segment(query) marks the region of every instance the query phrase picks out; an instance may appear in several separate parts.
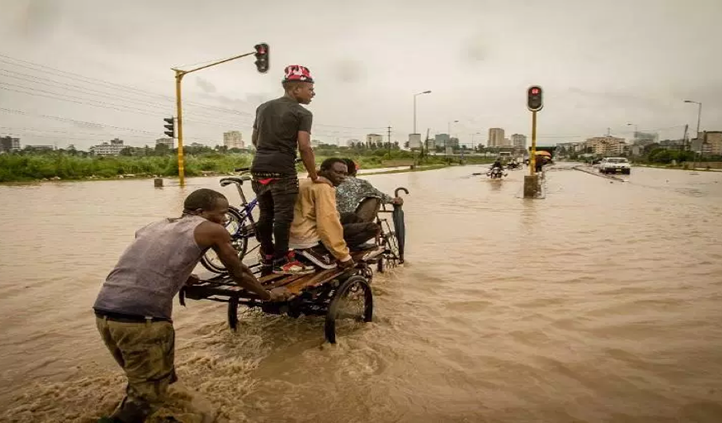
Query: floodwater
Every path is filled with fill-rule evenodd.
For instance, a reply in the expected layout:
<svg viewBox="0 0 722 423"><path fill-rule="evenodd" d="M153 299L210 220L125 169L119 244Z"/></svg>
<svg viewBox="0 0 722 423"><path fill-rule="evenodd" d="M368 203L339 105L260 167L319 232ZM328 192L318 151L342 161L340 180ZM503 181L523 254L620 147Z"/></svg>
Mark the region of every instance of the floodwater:
<svg viewBox="0 0 722 423"><path fill-rule="evenodd" d="M493 182L471 173L484 171L481 165L367 178L386 192L400 185L412 192L406 199L407 265L374 278L375 321L340 334L337 346L323 344L323 319L243 313L237 334L228 331L224 304L193 300L173 311L177 337L176 363L181 381L161 415L173 414L182 422L199 422L198 409L212 410L224 422L721 422L722 415L722 173L635 168L625 183L558 167L546 172L544 200L519 199L524 171L510 171L507 179ZM183 197L198 187L216 187L218 178L196 178L184 190L176 186L155 189L151 180L0 186L0 420L10 422L89 422L112 409L122 396L124 379L96 332L91 306L102 281L139 227L155 219L179 214Z"/></svg>

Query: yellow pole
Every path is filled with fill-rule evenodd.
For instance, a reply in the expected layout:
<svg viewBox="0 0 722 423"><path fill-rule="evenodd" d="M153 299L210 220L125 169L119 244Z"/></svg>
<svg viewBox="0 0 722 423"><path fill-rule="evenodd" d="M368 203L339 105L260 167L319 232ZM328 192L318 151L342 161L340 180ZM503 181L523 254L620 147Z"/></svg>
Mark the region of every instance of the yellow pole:
<svg viewBox="0 0 722 423"><path fill-rule="evenodd" d="M250 52L219 61L193 69L186 71L175 69L171 69L175 71L176 85L177 121L178 158L178 163L179 183L181 187L184 186L184 164L183 141L182 116L181 93L181 82L184 75L234 60L255 54L255 52Z"/></svg>
<svg viewBox="0 0 722 423"><path fill-rule="evenodd" d="M185 72L175 69L176 88L177 123L178 157L178 165L179 183L182 188L184 185L184 163L183 140L182 112L181 93L181 82Z"/></svg>
<svg viewBox="0 0 722 423"><path fill-rule="evenodd" d="M536 140L537 112L533 110L532 115L532 141L531 146L530 169L530 175L535 175L536 153Z"/></svg>

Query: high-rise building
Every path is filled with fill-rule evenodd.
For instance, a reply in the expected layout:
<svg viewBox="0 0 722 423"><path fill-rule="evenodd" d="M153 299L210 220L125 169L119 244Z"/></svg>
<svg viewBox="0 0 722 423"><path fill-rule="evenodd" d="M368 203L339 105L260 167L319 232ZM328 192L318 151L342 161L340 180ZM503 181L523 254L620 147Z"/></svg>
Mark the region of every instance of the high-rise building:
<svg viewBox="0 0 722 423"><path fill-rule="evenodd" d="M444 147L446 146L449 140L449 134L443 133L439 134L436 134L434 138L434 142L435 146Z"/></svg>
<svg viewBox="0 0 722 423"><path fill-rule="evenodd" d="M10 152L20 150L20 139L7 136L5 137L0 137L0 152Z"/></svg>
<svg viewBox="0 0 722 423"><path fill-rule="evenodd" d="M504 129L500 128L490 128L489 131L488 147L502 147L505 139Z"/></svg>
<svg viewBox="0 0 722 423"><path fill-rule="evenodd" d="M511 136L512 146L515 148L524 149L525 151L527 141L526 136L521 134L514 134Z"/></svg>
<svg viewBox="0 0 722 423"><path fill-rule="evenodd" d="M228 131L223 134L224 140L224 146L230 149L244 149L244 143L242 139L242 133L239 131Z"/></svg>

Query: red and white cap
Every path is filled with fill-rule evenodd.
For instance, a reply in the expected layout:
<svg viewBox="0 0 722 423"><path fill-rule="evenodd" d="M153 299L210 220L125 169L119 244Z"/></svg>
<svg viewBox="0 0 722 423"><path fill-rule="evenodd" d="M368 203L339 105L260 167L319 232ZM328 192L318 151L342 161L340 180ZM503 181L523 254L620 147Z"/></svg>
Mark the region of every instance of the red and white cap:
<svg viewBox="0 0 722 423"><path fill-rule="evenodd" d="M308 82L313 83L314 81L310 73L309 69L303 66L299 65L290 65L285 68L285 74L283 82L292 81Z"/></svg>

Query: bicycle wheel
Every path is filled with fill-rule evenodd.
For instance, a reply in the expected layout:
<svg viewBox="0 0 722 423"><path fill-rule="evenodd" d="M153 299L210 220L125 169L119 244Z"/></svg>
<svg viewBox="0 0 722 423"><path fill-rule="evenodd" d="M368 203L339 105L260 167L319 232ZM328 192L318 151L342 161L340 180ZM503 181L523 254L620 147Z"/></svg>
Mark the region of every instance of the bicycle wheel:
<svg viewBox="0 0 722 423"><path fill-rule="evenodd" d="M231 235L231 241L233 246L238 252L238 257L242 260L246 253L248 245L248 233L249 229L244 224L246 219L242 215L240 211L231 205L227 214L227 221L225 227ZM201 258L200 262L206 269L214 273L222 274L227 272L227 270L214 250L210 247Z"/></svg>

